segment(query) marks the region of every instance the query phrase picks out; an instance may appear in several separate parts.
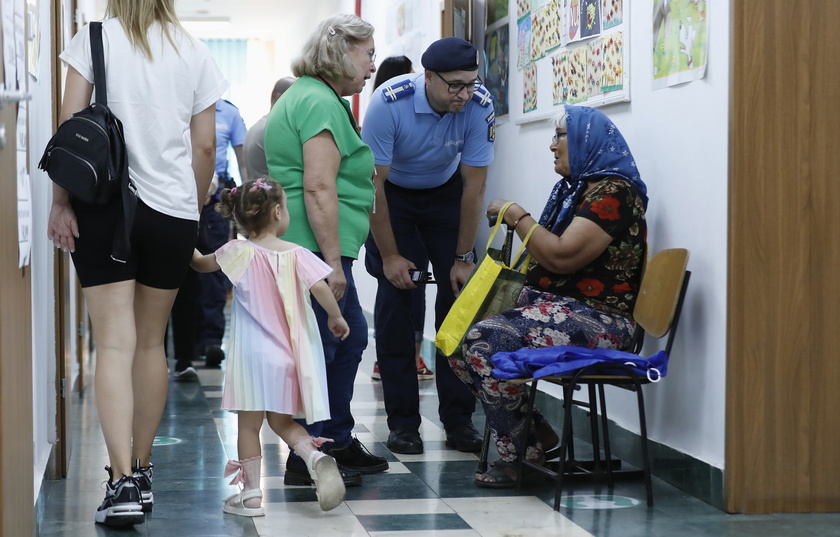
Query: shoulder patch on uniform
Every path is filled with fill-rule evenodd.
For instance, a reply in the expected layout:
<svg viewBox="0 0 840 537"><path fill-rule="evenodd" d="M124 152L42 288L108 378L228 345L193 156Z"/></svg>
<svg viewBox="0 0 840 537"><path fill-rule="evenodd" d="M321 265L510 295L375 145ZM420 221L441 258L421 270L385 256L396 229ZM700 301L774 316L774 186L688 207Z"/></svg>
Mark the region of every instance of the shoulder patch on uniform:
<svg viewBox="0 0 840 537"><path fill-rule="evenodd" d="M404 80L386 87L385 87L380 90L386 102L393 102L401 98L414 94L416 87L412 81L408 80Z"/></svg>
<svg viewBox="0 0 840 537"><path fill-rule="evenodd" d="M485 118L485 120L488 124L494 121L495 119L495 110L492 110L490 114Z"/></svg>
<svg viewBox="0 0 840 537"><path fill-rule="evenodd" d="M478 102L482 107L487 107L492 105L493 98L489 91L483 86L479 86L473 94L472 99Z"/></svg>

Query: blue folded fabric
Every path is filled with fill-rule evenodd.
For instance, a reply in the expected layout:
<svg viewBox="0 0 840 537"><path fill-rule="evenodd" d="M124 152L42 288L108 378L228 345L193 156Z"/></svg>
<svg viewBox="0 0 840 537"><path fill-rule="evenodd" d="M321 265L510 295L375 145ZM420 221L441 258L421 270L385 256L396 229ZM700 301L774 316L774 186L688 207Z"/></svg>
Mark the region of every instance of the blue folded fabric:
<svg viewBox="0 0 840 537"><path fill-rule="evenodd" d="M571 376L582 368L598 364L608 365L616 363L625 364L639 375L646 376L654 381L666 375L667 371L668 354L664 351L660 351L646 359L635 354L611 349L599 348L592 349L581 347L563 345L536 349L524 348L511 352L500 352L493 355L491 359L495 367L492 371L493 376L500 379L531 378L539 379L548 376ZM606 367L598 370L595 374L627 374L626 370L622 368L610 369Z"/></svg>

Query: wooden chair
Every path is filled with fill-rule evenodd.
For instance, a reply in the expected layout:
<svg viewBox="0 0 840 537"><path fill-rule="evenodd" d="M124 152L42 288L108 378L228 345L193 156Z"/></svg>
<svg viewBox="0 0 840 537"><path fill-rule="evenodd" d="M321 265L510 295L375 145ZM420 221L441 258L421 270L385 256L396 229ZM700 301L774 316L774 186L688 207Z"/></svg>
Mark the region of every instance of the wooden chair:
<svg viewBox="0 0 840 537"><path fill-rule="evenodd" d="M636 391L642 441L641 452L648 507L653 505L647 433L642 386L660 380L655 377L639 375L630 368L621 364L609 363L586 367L569 376L550 376L539 379L525 378L509 380L514 383L529 384L526 423L533 419L533 411L539 382L544 381L562 386L564 390L564 420L560 446L546 453L546 461L559 457L556 471L525 461L521 458L517 461L518 475L522 476L525 465L555 479L555 496L554 509L559 510L563 479L565 473L606 474L609 488L613 486L614 462L611 455L604 390L605 384ZM633 315L639 326L631 353L639 355L645 335L656 338L668 336L664 351L670 355L690 275L686 269L689 253L684 249L668 249L658 253L648 260ZM572 406L588 407L592 432L592 442L595 458L592 464L582 464L574 459L572 424ZM485 427L485 440L477 471L484 472L487 468L487 453L490 442L490 429ZM597 416L599 404L604 443L605 461L601 466ZM574 401L573 394L580 385L588 385L589 401ZM609 369L608 373L602 373L605 368ZM596 386L599 394L596 400ZM516 488L521 486L521 478Z"/></svg>

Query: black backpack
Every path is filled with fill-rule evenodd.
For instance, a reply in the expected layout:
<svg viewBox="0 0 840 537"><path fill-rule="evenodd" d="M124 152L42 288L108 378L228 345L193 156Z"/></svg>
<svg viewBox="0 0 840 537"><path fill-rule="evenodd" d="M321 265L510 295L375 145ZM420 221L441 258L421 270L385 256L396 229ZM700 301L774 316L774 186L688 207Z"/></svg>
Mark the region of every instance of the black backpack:
<svg viewBox="0 0 840 537"><path fill-rule="evenodd" d="M112 256L117 261L126 261L130 251L129 237L137 202L135 191L129 180L128 159L122 123L107 106L107 95L102 38L102 22L91 22L90 27L90 39L94 74L95 102L61 124L49 142L39 163L39 168L47 172L51 180L66 190L75 198L87 204L105 204L122 202L123 214L115 234Z"/></svg>

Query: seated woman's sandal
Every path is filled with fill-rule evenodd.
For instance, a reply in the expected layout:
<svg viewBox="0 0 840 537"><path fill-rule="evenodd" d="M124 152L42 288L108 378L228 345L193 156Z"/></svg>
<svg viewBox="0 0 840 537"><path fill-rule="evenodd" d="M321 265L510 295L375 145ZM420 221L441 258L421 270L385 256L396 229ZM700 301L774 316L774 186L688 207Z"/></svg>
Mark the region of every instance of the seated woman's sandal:
<svg viewBox="0 0 840 537"><path fill-rule="evenodd" d="M496 461L491 469L483 474L476 474L474 481L475 485L481 488L513 488L516 486L518 479L516 464L504 461ZM533 468L527 466L523 466L523 484L535 484L540 482L545 479L545 475Z"/></svg>

